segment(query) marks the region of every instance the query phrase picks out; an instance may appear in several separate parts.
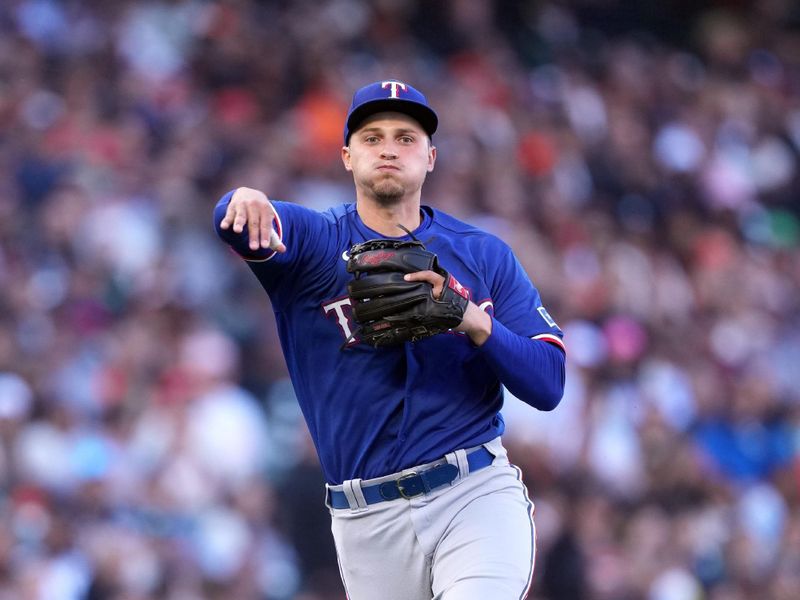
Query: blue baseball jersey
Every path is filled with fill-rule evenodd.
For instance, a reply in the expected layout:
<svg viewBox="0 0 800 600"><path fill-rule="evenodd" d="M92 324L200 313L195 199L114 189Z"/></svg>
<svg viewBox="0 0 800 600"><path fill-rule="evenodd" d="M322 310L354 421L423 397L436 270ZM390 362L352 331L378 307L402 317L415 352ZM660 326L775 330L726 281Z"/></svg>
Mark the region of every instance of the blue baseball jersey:
<svg viewBox="0 0 800 600"><path fill-rule="evenodd" d="M364 226L353 203L318 212L293 203L272 201L278 215L275 226L287 249L285 253L249 250L246 234L218 228L232 194L227 194L217 204L214 218L217 231L245 260L271 299L282 347L296 395L317 449L327 483L339 484L348 479L378 477L441 458L456 449L479 445L503 433L501 380L484 354L464 333L451 332L394 347L376 349L351 338L357 327L352 317L346 284L353 278L346 270L349 248L356 243L384 236ZM421 207L421 225L413 232L466 289L473 301L507 329L519 335L547 341L563 348L562 332L544 308L538 292L507 245L499 238L432 208Z"/></svg>

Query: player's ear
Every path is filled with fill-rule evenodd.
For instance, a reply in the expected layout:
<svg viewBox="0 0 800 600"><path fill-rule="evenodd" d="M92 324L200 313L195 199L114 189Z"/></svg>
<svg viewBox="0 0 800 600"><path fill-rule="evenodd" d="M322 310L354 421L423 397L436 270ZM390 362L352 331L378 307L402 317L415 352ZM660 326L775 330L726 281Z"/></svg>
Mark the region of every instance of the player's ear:
<svg viewBox="0 0 800 600"><path fill-rule="evenodd" d="M347 171L352 171L350 153L349 146L343 146L341 151L341 155L344 166Z"/></svg>
<svg viewBox="0 0 800 600"><path fill-rule="evenodd" d="M433 171L436 158L437 154L437 150L435 146L434 146L429 142L428 158L428 162L427 171L432 172Z"/></svg>

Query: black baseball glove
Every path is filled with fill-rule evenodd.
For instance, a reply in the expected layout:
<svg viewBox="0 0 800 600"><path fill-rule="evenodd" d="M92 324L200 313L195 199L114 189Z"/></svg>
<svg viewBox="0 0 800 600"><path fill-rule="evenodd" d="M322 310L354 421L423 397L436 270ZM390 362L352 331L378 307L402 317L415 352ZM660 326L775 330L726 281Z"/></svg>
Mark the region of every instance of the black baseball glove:
<svg viewBox="0 0 800 600"><path fill-rule="evenodd" d="M469 292L438 264L437 255L425 249L423 242L386 239L376 239L352 245L346 269L356 277L348 284L348 292L353 310L353 316L359 327L355 333L362 341L375 347L391 346L436 335L458 326L461 322L469 302ZM425 281L404 281L404 274L430 270L443 276L445 280L441 297L437 299L433 297L433 286Z"/></svg>

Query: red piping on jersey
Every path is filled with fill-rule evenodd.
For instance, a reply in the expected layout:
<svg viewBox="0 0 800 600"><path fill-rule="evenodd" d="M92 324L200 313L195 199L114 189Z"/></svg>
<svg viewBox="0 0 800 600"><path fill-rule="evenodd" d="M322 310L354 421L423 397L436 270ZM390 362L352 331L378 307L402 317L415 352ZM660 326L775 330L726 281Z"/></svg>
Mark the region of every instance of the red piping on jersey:
<svg viewBox="0 0 800 600"><path fill-rule="evenodd" d="M566 352L566 348L564 342L557 336L548 333L544 333L532 337L531 339L538 340L550 343L560 348L564 352Z"/></svg>

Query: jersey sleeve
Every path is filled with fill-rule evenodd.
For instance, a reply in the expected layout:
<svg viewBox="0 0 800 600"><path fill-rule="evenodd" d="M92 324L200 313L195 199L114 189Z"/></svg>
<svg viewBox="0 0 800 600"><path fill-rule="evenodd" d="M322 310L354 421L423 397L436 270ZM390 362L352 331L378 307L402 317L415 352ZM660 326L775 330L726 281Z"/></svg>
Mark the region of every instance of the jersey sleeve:
<svg viewBox="0 0 800 600"><path fill-rule="evenodd" d="M508 246L498 240L498 246L492 254L497 260L495 268L486 270L493 275L489 280L495 318L511 331L523 336L548 342L565 351L562 331L543 305L538 291Z"/></svg>
<svg viewBox="0 0 800 600"><path fill-rule="evenodd" d="M494 245L484 256L486 272L494 309L492 333L478 349L504 386L519 399L540 410L552 410L559 404L563 396L565 380L565 350L562 331L543 307L539 293L507 245L495 238Z"/></svg>
<svg viewBox="0 0 800 600"><path fill-rule="evenodd" d="M286 252L280 253L270 249L259 249L254 251L249 248L247 229L237 234L232 229L224 230L219 227L233 194L233 190L220 199L214 210L214 226L217 233L247 263L269 295L275 309L293 300L303 282L308 280L317 272L324 270L330 257L335 256L336 230L331 221L322 214L297 204L274 200L270 200L276 212L273 227L286 247Z"/></svg>

